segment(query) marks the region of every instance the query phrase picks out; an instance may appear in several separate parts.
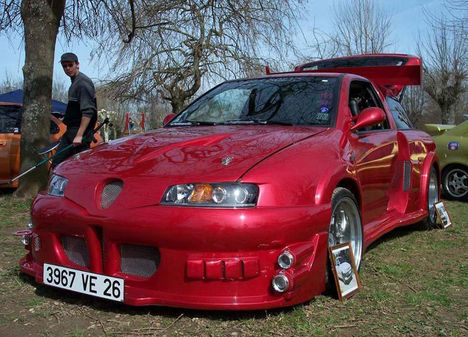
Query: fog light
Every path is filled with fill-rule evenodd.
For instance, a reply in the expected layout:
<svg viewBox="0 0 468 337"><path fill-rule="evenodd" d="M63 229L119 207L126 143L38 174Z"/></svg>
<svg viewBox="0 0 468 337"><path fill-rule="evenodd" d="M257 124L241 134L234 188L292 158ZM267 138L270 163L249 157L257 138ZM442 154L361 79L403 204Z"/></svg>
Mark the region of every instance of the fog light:
<svg viewBox="0 0 468 337"><path fill-rule="evenodd" d="M279 274L275 276L274 277L272 281L272 285L275 291L282 293L288 290L290 283L288 277L283 274Z"/></svg>
<svg viewBox="0 0 468 337"><path fill-rule="evenodd" d="M289 268L293 265L294 261L294 257L288 250L284 250L278 257L277 262L280 267L284 269L288 269Z"/></svg>
<svg viewBox="0 0 468 337"><path fill-rule="evenodd" d="M28 235L24 235L21 237L21 241L24 246L28 246L30 243L30 239L29 241L30 236Z"/></svg>

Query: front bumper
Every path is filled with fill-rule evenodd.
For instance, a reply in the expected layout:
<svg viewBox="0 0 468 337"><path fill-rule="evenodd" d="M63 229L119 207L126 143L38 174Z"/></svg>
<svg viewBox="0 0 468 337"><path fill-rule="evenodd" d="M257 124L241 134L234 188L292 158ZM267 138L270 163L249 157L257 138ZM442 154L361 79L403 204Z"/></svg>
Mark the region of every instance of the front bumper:
<svg viewBox="0 0 468 337"><path fill-rule="evenodd" d="M44 262L125 279L124 303L131 305L157 305L203 309L249 310L288 306L303 302L324 291L327 254L328 228L330 216L329 205L309 207L232 209L217 209L155 206L132 209L113 210L106 216L91 216L86 210L66 199L39 195L32 205L33 232L30 239L31 245L26 247L29 251L19 264L23 272L33 276L38 283L42 283L42 267ZM150 275L128 272L129 260L123 260L124 247L152 247L158 251L157 270ZM289 289L282 293L276 292L271 285L272 278L282 271L290 280ZM73 257L73 249L80 249L79 245L64 247L63 237L79 238L85 244L81 250L84 263L77 262ZM283 271L276 262L278 255L286 248L295 256L293 267Z"/></svg>

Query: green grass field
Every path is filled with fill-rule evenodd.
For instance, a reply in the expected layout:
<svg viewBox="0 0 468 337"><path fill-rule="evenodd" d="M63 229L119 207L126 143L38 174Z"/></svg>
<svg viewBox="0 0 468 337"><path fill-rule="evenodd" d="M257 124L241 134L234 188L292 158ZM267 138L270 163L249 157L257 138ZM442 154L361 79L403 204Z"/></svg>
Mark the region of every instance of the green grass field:
<svg viewBox="0 0 468 337"><path fill-rule="evenodd" d="M325 295L319 296L307 303L286 309L248 312L218 312L152 307L136 308L38 285L32 279L19 272L18 262L25 252L18 238L11 235L14 231L25 228L29 217L29 202L15 200L9 195L0 195L0 257L2 262L0 266L0 336L226 336L467 336L468 282L467 254L468 204L459 202L445 202L454 224L446 230L424 230L418 225L395 230L374 243L364 256L360 274L362 286L359 292L349 300L342 302Z"/></svg>

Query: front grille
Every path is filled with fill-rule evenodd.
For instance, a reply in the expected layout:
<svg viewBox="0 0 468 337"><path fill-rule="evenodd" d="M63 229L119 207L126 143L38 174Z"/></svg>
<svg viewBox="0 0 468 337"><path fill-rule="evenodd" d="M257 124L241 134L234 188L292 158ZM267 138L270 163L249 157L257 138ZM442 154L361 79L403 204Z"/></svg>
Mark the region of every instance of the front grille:
<svg viewBox="0 0 468 337"><path fill-rule="evenodd" d="M160 254L157 248L149 246L132 245L128 244L120 244L121 262L121 271L122 273L134 275L144 277L149 277L155 273L158 267L160 260Z"/></svg>
<svg viewBox="0 0 468 337"><path fill-rule="evenodd" d="M105 209L111 206L112 204L116 199L122 190L123 186L123 182L120 180L116 180L107 184L103 189L101 195L101 207Z"/></svg>
<svg viewBox="0 0 468 337"><path fill-rule="evenodd" d="M84 238L66 235L61 235L61 242L63 249L69 260L78 265L84 267L88 267L89 263L89 260L87 246Z"/></svg>

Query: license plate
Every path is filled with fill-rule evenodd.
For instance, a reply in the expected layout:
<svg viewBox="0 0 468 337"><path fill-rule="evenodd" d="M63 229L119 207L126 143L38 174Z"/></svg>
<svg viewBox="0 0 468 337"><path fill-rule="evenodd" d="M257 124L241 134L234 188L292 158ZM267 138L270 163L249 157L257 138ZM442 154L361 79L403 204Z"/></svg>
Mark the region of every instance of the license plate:
<svg viewBox="0 0 468 337"><path fill-rule="evenodd" d="M107 299L123 302L124 298L124 279L106 276L104 275L77 270L55 265L44 263L43 270L43 283L52 286Z"/></svg>

